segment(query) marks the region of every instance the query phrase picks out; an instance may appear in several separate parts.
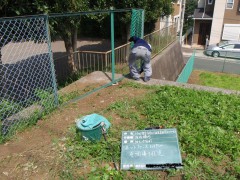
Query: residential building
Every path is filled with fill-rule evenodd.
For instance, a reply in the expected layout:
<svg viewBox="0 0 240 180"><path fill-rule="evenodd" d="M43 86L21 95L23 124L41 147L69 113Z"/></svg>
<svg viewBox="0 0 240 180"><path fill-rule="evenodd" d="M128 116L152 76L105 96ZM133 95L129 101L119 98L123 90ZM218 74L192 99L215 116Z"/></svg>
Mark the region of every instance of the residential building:
<svg viewBox="0 0 240 180"><path fill-rule="evenodd" d="M225 40L240 40L240 0L198 0L198 9L195 9L193 17L194 21L193 33L192 40L192 45L205 45L207 35L209 38L209 44L215 44Z"/></svg>
<svg viewBox="0 0 240 180"><path fill-rule="evenodd" d="M182 0L174 0L172 1L173 13L171 15L167 16L161 17L157 23L156 24L156 29L159 30L157 29L162 29L167 27L173 24L174 23L176 24L177 28L177 32L181 31L180 30L181 16L181 8L182 10L181 6Z"/></svg>

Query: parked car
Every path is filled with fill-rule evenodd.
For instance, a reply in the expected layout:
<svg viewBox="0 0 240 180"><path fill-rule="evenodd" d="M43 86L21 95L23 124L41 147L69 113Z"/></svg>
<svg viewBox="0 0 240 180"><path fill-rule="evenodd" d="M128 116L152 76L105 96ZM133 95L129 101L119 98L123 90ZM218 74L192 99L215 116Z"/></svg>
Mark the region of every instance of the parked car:
<svg viewBox="0 0 240 180"><path fill-rule="evenodd" d="M209 45L205 51L204 50L205 54L215 57L220 57L218 56L225 57L236 58L240 58L240 41L224 41L219 43L218 43L215 45Z"/></svg>

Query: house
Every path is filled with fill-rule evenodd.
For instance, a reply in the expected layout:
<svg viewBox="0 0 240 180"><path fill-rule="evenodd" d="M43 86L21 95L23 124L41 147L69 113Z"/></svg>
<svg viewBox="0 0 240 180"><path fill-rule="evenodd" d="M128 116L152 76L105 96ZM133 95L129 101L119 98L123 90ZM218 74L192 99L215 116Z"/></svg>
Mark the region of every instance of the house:
<svg viewBox="0 0 240 180"><path fill-rule="evenodd" d="M181 13L182 5L181 7L182 0L173 0L172 3L173 13L171 15L167 16L161 17L157 23L156 24L155 28L156 30L160 29L160 30L169 26L173 24L174 23L176 24L177 28L177 32L181 31L180 30L180 26L181 20L180 22L181 17Z"/></svg>
<svg viewBox="0 0 240 180"><path fill-rule="evenodd" d="M205 45L207 35L209 38L209 44L215 44L225 40L236 40L240 41L240 0L198 0L198 9L195 9L193 17L194 21L193 33L192 40L192 45Z"/></svg>

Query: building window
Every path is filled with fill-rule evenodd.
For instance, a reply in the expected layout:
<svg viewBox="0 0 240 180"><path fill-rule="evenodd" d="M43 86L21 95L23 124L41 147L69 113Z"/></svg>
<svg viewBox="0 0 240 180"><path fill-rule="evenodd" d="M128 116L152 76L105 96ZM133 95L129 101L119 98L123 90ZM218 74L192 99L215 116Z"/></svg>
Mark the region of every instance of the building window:
<svg viewBox="0 0 240 180"><path fill-rule="evenodd" d="M234 49L240 49L240 44L235 44Z"/></svg>
<svg viewBox="0 0 240 180"><path fill-rule="evenodd" d="M226 8L229 9L233 9L234 1L235 0L227 0Z"/></svg>
<svg viewBox="0 0 240 180"><path fill-rule="evenodd" d="M213 2L213 0L208 0L208 4L212 4Z"/></svg>

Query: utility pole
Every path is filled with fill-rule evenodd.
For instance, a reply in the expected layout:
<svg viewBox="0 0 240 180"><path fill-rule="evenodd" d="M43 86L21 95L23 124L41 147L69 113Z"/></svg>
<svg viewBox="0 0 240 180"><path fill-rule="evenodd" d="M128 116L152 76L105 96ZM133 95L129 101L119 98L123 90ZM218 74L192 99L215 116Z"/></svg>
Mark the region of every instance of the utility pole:
<svg viewBox="0 0 240 180"><path fill-rule="evenodd" d="M181 11L182 9L181 13L181 17L180 30L180 43L182 46L182 40L183 26L184 21L185 7L185 1L187 0L182 0L181 5L182 6Z"/></svg>

